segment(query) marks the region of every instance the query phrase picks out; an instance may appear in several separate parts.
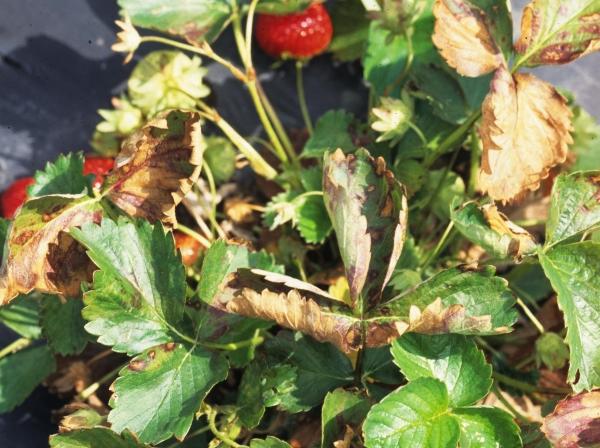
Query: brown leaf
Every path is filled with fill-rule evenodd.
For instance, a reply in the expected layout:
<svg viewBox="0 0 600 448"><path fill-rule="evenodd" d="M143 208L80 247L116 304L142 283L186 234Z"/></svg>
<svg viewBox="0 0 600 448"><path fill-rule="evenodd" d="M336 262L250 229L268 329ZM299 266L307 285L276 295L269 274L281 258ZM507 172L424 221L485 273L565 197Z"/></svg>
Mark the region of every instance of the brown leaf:
<svg viewBox="0 0 600 448"><path fill-rule="evenodd" d="M201 168L203 148L199 114L179 111L171 111L150 122L124 142L120 153L115 162L115 168L108 179L108 198L129 215L144 218L153 222L159 220L168 225L176 226L175 208L198 179Z"/></svg>
<svg viewBox="0 0 600 448"><path fill-rule="evenodd" d="M506 235L510 237L510 242L508 248L508 253L514 257L519 258L526 254L532 253L536 249L537 244L534 238L528 231L513 223L502 213L498 211L497 207L493 204L486 204L481 207L482 211L487 222L492 230L501 235Z"/></svg>
<svg viewBox="0 0 600 448"><path fill-rule="evenodd" d="M463 76L477 77L491 72L502 65L506 64L501 51L496 44L485 20L485 12L465 0L436 0L433 9L433 13L436 18L434 32L432 39L434 43L447 63Z"/></svg>
<svg viewBox="0 0 600 448"><path fill-rule="evenodd" d="M548 176L551 168L565 161L568 145L573 142L570 135L572 114L564 99L552 85L528 73L518 73L513 76L503 67L497 70L491 84L491 89L482 106L483 120L480 130L483 148L479 185L483 192L487 192L493 199L506 202L519 198L528 190L535 191L540 185L540 181Z"/></svg>
<svg viewBox="0 0 600 448"><path fill-rule="evenodd" d="M600 390L590 391L571 396L559 402L553 412L545 417L542 429L553 446L559 448L596 447L600 445Z"/></svg>
<svg viewBox="0 0 600 448"><path fill-rule="evenodd" d="M84 195L51 195L30 200L24 204L11 226L7 241L7 253L0 271L0 304L7 304L20 293L27 293L34 289L44 292L61 294L65 296L77 296L80 292L81 281L90 281L94 267L87 257L83 248L67 233L71 227L76 227L87 222L100 220L102 213L98 200Z"/></svg>

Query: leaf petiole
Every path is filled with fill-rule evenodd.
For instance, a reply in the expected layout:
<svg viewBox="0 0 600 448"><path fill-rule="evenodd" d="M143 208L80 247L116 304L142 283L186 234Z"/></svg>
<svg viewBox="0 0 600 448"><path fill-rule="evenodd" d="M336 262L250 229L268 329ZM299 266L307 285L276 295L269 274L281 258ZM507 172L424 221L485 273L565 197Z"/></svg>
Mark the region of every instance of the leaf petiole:
<svg viewBox="0 0 600 448"><path fill-rule="evenodd" d="M299 104L300 109L305 125L310 136L312 136L314 132L312 122L308 108L306 100L306 96L304 86L303 73L304 61L298 60L295 65L296 67L296 83L297 93Z"/></svg>
<svg viewBox="0 0 600 448"><path fill-rule="evenodd" d="M32 344L33 340L26 338L19 338L3 348L0 352L0 359L1 359L9 355L17 352L26 348Z"/></svg>

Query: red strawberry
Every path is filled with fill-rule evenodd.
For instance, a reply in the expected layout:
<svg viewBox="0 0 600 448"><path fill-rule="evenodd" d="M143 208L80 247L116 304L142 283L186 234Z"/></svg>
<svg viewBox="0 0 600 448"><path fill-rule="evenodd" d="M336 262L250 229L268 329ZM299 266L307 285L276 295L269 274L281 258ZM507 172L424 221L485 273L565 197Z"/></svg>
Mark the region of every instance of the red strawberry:
<svg viewBox="0 0 600 448"><path fill-rule="evenodd" d="M84 175L93 174L96 176L93 182L93 188L99 188L102 184L104 180L104 176L113 168L114 164L114 159L105 157L95 156L88 156L85 158L83 171Z"/></svg>
<svg viewBox="0 0 600 448"><path fill-rule="evenodd" d="M191 266L198 259L199 255L202 245L195 239L190 236L179 231L174 231L174 235L176 248L180 250L182 257L183 264L187 266Z"/></svg>
<svg viewBox="0 0 600 448"><path fill-rule="evenodd" d="M290 57L298 59L307 59L323 52L328 46L332 38L333 30L329 14L322 4L313 4L304 11L287 15L262 14L257 16L256 36L259 46L268 54L275 57Z"/></svg>
<svg viewBox="0 0 600 448"><path fill-rule="evenodd" d="M12 183L10 187L3 192L0 200L2 208L2 213L5 218L13 219L14 215L17 210L27 199L27 187L34 183L34 179L31 177L24 177L26 178L21 178Z"/></svg>

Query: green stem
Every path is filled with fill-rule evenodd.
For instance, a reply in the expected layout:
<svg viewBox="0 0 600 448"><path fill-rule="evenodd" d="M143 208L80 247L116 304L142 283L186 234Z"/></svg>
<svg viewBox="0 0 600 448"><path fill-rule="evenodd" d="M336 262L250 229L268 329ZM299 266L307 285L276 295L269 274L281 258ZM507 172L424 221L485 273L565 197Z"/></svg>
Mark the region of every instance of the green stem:
<svg viewBox="0 0 600 448"><path fill-rule="evenodd" d="M571 394L573 390L566 388L547 388L533 385L507 376L493 371L493 377L499 382L512 387L521 391L531 393L539 393L556 395L560 395Z"/></svg>
<svg viewBox="0 0 600 448"><path fill-rule="evenodd" d="M211 243L210 241L197 232L186 226L178 222L177 226L177 230L193 238L199 242L202 246L207 248L210 247Z"/></svg>
<svg viewBox="0 0 600 448"><path fill-rule="evenodd" d="M116 377L121 369L122 369L128 365L127 363L121 365L109 372L103 376L97 381L90 385L82 391L76 396L76 401L85 401L93 395L100 387L100 386Z"/></svg>
<svg viewBox="0 0 600 448"><path fill-rule="evenodd" d="M480 165L480 154L481 150L479 145L479 141L474 128L471 133L470 161L469 182L468 180L467 195L470 197L472 197L476 191Z"/></svg>
<svg viewBox="0 0 600 448"><path fill-rule="evenodd" d="M509 412L513 414L513 416L524 423L528 423L531 421L526 417L524 416L516 410L508 400L503 396L502 392L498 386L496 381L493 383L492 390L500 402L506 407Z"/></svg>
<svg viewBox="0 0 600 448"><path fill-rule="evenodd" d="M261 100L278 136L283 144L291 160L298 164L298 158L293 145L275 110L258 79L256 81L256 86Z"/></svg>
<svg viewBox="0 0 600 448"><path fill-rule="evenodd" d="M463 124L456 129L445 139L438 146L435 152L423 162L426 168L431 166L435 161L449 150L453 148L461 142L467 132L469 132L473 124L478 120L481 115L481 110L479 109L473 112L466 120Z"/></svg>
<svg viewBox="0 0 600 448"><path fill-rule="evenodd" d="M408 121L407 124L417 135L418 137L421 141L424 146L427 146L428 142L427 138L426 137L419 127L411 121Z"/></svg>
<svg viewBox="0 0 600 448"><path fill-rule="evenodd" d="M26 338L19 338L11 343L0 350L0 360L8 355L15 353L27 347L32 344L33 340Z"/></svg>
<svg viewBox="0 0 600 448"><path fill-rule="evenodd" d="M207 163L204 167L204 172L207 179L211 195L211 207L209 215L209 220L214 229L218 234L220 238L226 239L227 236L220 226L218 222L216 217L217 213L217 206L216 199L217 195L216 184L211 170Z"/></svg>
<svg viewBox="0 0 600 448"><path fill-rule="evenodd" d="M429 255L423 263L420 270L425 270L431 263L445 248L451 232L454 226L454 222L450 221L435 248Z"/></svg>
<svg viewBox="0 0 600 448"><path fill-rule="evenodd" d="M218 430L216 426L216 418L217 412L211 407L205 404L205 410L207 417L209 427L212 433L220 440L225 444L231 447L236 448L248 448L244 445L241 445L233 440L226 434Z"/></svg>
<svg viewBox="0 0 600 448"><path fill-rule="evenodd" d="M252 0L248 10L246 21L246 30L245 38L247 57L250 66L253 66L252 57L252 44L253 28L253 24L256 8L259 0Z"/></svg>
<svg viewBox="0 0 600 448"><path fill-rule="evenodd" d="M222 344L218 343L202 342L198 344L204 347L211 349L229 351L233 351L237 350L241 348L257 346L264 342L264 337L260 335L258 330L253 337L247 340L239 341L240 342L224 343Z"/></svg>
<svg viewBox="0 0 600 448"><path fill-rule="evenodd" d="M299 59L296 63L296 83L297 93L300 109L304 122L310 136L312 136L314 131L307 104L306 99L303 76L303 71L304 63Z"/></svg>
<svg viewBox="0 0 600 448"><path fill-rule="evenodd" d="M540 333L540 334L544 334L545 330L543 326L533 313L523 301L521 298L517 298L517 303L522 309L526 315L532 323Z"/></svg>
<svg viewBox="0 0 600 448"><path fill-rule="evenodd" d="M414 52L412 36L412 29L408 29L405 33L405 37L407 42L407 55L406 62L402 71L396 80L391 85L386 88L384 92L384 96L388 96L394 91L396 87L400 86L404 82L411 70L414 58Z"/></svg>
<svg viewBox="0 0 600 448"><path fill-rule="evenodd" d="M429 208L433 203L442 189L444 182L450 171L453 167L458 157L461 148L458 146L453 153L449 163L445 166L439 181L423 209Z"/></svg>
<svg viewBox="0 0 600 448"><path fill-rule="evenodd" d="M207 432L208 431L210 431L210 426L207 425L187 435L184 440L186 443L193 438L197 436ZM169 445L165 448L176 448L180 446L181 446L182 441L177 441L172 444Z"/></svg>

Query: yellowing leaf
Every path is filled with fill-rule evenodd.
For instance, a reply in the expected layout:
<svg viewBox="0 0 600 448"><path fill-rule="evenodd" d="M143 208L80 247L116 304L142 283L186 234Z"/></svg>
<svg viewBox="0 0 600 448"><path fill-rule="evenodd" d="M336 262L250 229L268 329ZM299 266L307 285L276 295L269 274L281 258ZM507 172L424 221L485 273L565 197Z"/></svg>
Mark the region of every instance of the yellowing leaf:
<svg viewBox="0 0 600 448"><path fill-rule="evenodd" d="M25 203L16 217L10 229L5 248L5 256L0 273L0 304L7 304L20 293L27 293L34 289L45 292L61 294L67 296L75 296L79 294L81 281L85 280L89 281L94 268L82 247L67 233L69 229L91 221L98 221L102 213L98 200L84 195L51 195L33 199Z"/></svg>
<svg viewBox="0 0 600 448"><path fill-rule="evenodd" d="M496 43L484 11L467 0L436 0L433 8L433 12L436 19L432 40L447 63L463 76L477 77L491 72L502 65L506 64L503 54L498 44Z"/></svg>
<svg viewBox="0 0 600 448"><path fill-rule="evenodd" d="M552 85L527 73L518 73L513 76L503 67L498 69L492 81L491 89L482 106L483 120L480 130L483 147L479 184L482 191L488 193L493 199L505 202L513 200L521 196L528 190L535 191L539 186L541 180L547 177L551 168L565 161L568 145L573 142L570 135L572 114L564 99Z"/></svg>
<svg viewBox="0 0 600 448"><path fill-rule="evenodd" d="M526 65L533 66L541 64L564 64L590 53L600 49L600 2L596 0L533 0L524 8L521 25L521 34L515 45L516 50L523 55L519 61L524 61Z"/></svg>
<svg viewBox="0 0 600 448"><path fill-rule="evenodd" d="M175 209L198 178L201 169L203 145L201 140L200 119L196 113L172 111L150 122L124 142L121 152L115 161L115 169L108 179L108 198L131 216L144 218L153 222L159 220L170 225L176 225Z"/></svg>
<svg viewBox="0 0 600 448"><path fill-rule="evenodd" d="M499 212L497 208L493 203L482 206L482 211L489 226L493 231L503 236L507 235L510 239L508 246L508 253L515 257L520 257L525 254L533 252L537 245L532 235L526 230L510 221L504 214Z"/></svg>
<svg viewBox="0 0 600 448"><path fill-rule="evenodd" d="M588 392L582 393L567 398L559 402L553 412L545 417L542 429L554 448L564 448L595 447L600 445L600 431L599 427L600 417L600 390Z"/></svg>

